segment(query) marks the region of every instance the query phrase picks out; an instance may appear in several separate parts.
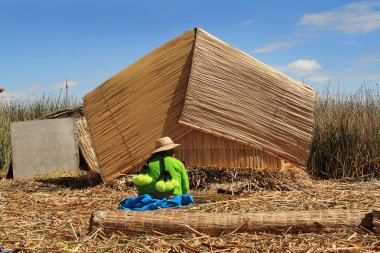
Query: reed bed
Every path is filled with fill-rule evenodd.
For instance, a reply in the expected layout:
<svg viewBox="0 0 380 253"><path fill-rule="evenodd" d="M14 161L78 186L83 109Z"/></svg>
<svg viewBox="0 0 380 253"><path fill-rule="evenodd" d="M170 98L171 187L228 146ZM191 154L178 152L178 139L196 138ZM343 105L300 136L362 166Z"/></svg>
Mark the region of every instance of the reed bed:
<svg viewBox="0 0 380 253"><path fill-rule="evenodd" d="M59 93L60 94L52 94L32 97L25 99L11 99L3 100L0 96L0 177L7 172L11 161L10 125L11 122L31 120L37 119L43 116L57 111L63 109L71 107L78 104L76 97L72 96L66 99L66 97Z"/></svg>
<svg viewBox="0 0 380 253"><path fill-rule="evenodd" d="M288 231L281 233L240 233L236 231L219 236L208 236L195 230L182 234L170 235L163 233L133 235L120 233L108 235L100 228L88 232L89 220L92 211L105 210L115 211L120 200L136 194L134 188L126 188L119 190L102 185L89 188L78 185L76 174L72 179L68 175L60 179L41 178L37 180L0 180L1 201L0 206L0 243L3 248L12 250L12 252L377 252L380 248L380 237L372 232L357 228L344 228L328 233L292 233ZM333 181L316 181L309 189L285 191L268 191L264 189L246 192L243 196L234 196L218 194L211 188L207 191L192 191L196 203L183 211L187 212L226 213L315 210L332 209L370 209L380 196L380 181L352 183Z"/></svg>
<svg viewBox="0 0 380 253"><path fill-rule="evenodd" d="M380 101L378 92L368 89L363 89L354 94L344 96L337 94L332 95L328 90L318 97L316 105L314 132L307 169L308 173L315 178L321 178L325 179L350 178L356 180L366 180L380 177ZM68 102L60 95L52 95L28 100L17 100L3 101L0 107L0 176L7 172L10 162L10 141L9 124L14 121L35 119L78 104L77 100L72 96Z"/></svg>
<svg viewBox="0 0 380 253"><path fill-rule="evenodd" d="M347 178L365 180L380 176L380 97L378 91L374 91L368 88L364 88L351 95L339 95L339 93L332 95L328 90L318 97L315 115L315 121L314 136L311 147L310 156L308 162L308 170L312 176L319 178Z"/></svg>

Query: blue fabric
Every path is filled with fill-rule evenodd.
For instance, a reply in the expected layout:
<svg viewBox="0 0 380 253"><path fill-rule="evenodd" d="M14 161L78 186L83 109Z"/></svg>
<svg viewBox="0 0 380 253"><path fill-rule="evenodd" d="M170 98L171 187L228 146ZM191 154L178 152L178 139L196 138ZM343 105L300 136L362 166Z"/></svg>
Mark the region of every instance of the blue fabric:
<svg viewBox="0 0 380 253"><path fill-rule="evenodd" d="M9 250L3 250L0 244L0 253L11 253L11 251Z"/></svg>
<svg viewBox="0 0 380 253"><path fill-rule="evenodd" d="M156 210L160 208L166 208L177 207L179 208L185 205L190 205L194 203L194 200L192 196L188 194L178 195L172 198L168 198L158 199L149 194L144 194L134 197L128 198L120 202L120 209L125 210L143 211L146 210Z"/></svg>

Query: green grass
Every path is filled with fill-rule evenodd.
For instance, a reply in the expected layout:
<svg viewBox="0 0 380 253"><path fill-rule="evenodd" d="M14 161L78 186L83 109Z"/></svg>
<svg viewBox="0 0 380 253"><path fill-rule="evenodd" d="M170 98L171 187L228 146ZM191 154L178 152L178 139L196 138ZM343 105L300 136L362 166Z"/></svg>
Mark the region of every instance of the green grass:
<svg viewBox="0 0 380 253"><path fill-rule="evenodd" d="M14 99L0 100L0 174L6 172L10 164L11 158L10 126L11 122L30 120L37 119L44 115L63 109L71 107L78 104L77 100L74 96L67 99L61 94L56 94L44 95L40 97L36 97L25 99Z"/></svg>

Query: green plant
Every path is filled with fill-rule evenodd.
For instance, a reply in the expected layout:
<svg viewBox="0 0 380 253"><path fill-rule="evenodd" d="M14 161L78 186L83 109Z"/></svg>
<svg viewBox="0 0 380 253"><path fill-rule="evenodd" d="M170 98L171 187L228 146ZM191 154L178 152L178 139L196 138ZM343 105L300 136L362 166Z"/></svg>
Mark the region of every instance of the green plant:
<svg viewBox="0 0 380 253"><path fill-rule="evenodd" d="M314 137L312 141L308 167L310 174L316 177L328 179L333 178L347 178L364 180L380 176L380 98L378 93L369 89L364 88L352 95L339 95L331 96L328 91L318 97L316 105L315 120Z"/></svg>

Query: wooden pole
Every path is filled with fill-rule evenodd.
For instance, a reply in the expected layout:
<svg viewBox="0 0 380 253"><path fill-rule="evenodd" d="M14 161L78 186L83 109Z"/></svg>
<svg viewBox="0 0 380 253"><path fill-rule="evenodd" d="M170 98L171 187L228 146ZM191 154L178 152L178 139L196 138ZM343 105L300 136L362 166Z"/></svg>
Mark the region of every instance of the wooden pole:
<svg viewBox="0 0 380 253"><path fill-rule="evenodd" d="M377 234L380 234L380 201L379 203L375 203L373 209L373 221L374 229Z"/></svg>
<svg viewBox="0 0 380 253"><path fill-rule="evenodd" d="M65 89L66 93L65 99L66 107L66 108L69 107L69 103L68 105L69 99L69 89L68 80L66 79Z"/></svg>
<svg viewBox="0 0 380 253"><path fill-rule="evenodd" d="M126 234L138 234L153 233L156 231L166 234L181 234L196 231L203 234L214 236L218 236L224 234L239 232L246 232L251 233L263 231L270 232L309 232L332 231L338 228L347 227L357 227L361 226L371 230L373 225L369 210L359 209L350 210L336 209L330 209L328 210L322 210L270 212L248 213L237 214L221 213L202 213L167 210L153 211L142 211L144 212L116 210L118 211L98 211L93 213L90 220L90 231L95 227L102 227L106 233L119 232Z"/></svg>
<svg viewBox="0 0 380 253"><path fill-rule="evenodd" d="M2 101L3 97L1 95L0 100L0 110L2 114L3 109L3 105ZM1 94L4 90L5 89L0 87L0 92Z"/></svg>

